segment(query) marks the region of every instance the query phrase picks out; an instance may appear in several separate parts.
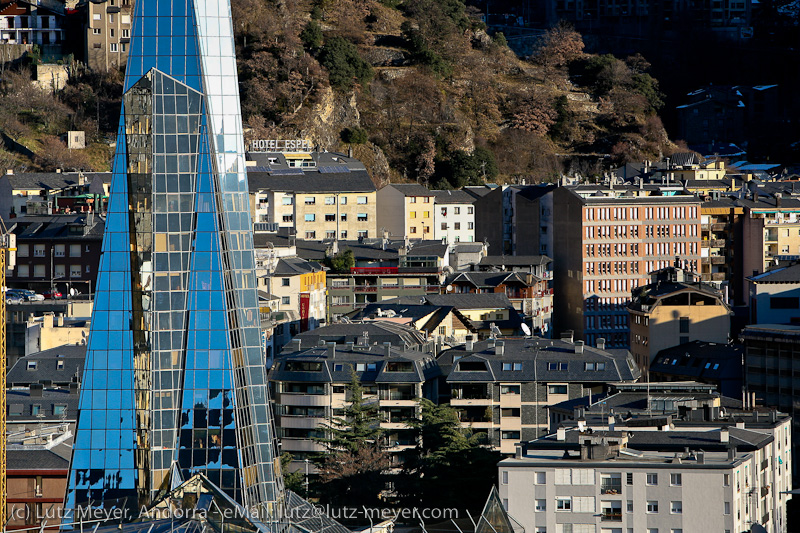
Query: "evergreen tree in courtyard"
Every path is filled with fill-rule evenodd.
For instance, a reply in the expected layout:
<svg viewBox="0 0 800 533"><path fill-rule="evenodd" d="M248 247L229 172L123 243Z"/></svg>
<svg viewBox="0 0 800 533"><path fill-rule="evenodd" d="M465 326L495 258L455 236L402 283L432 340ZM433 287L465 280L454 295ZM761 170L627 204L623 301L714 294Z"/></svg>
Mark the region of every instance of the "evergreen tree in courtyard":
<svg viewBox="0 0 800 533"><path fill-rule="evenodd" d="M319 463L320 499L323 503L360 508L364 506L373 508L381 504L380 497L385 485L384 475L389 466L389 454L382 448L384 431L380 428L380 419L376 404L367 403L364 398L364 389L355 370L351 368L351 381L347 388L348 402L342 417L332 418L326 431L327 437L317 440L328 448L328 453L322 457Z"/></svg>
<svg viewBox="0 0 800 533"><path fill-rule="evenodd" d="M416 425L420 440L418 447L410 452L406 458L403 470L397 481L398 497L405 507L454 508L468 511L473 514L481 511L491 488L497 481L497 463L502 457L500 453L492 451L485 443L485 436L473 433L470 429L462 427L456 410L448 405L437 405L426 399L421 399L421 419Z"/></svg>

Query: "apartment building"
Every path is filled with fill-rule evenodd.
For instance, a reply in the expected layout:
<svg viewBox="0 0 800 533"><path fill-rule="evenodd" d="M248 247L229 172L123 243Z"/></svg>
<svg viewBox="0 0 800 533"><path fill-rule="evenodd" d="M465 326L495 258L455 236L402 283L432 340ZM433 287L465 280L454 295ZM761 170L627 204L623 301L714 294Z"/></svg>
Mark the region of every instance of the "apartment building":
<svg viewBox="0 0 800 533"><path fill-rule="evenodd" d="M443 284L447 293L462 294L471 294L502 293L508 297L512 304L522 315L530 320L532 330L536 335L545 336L551 331L551 321L553 301L553 294L547 279L541 279L530 273L511 272L507 271L493 272L480 272L470 271L453 273L446 278Z"/></svg>
<svg viewBox="0 0 800 533"><path fill-rule="evenodd" d="M434 239L447 243L475 242L475 197L465 191L455 190L435 190L431 191L435 196L434 201L435 205L434 214Z"/></svg>
<svg viewBox="0 0 800 533"><path fill-rule="evenodd" d="M730 338L730 323L731 309L724 300L722 293L711 286L700 282L697 274L675 267L668 267L651 273L650 283L634 288L628 307L630 318L630 348L638 365L644 370L648 369L658 353L665 349L695 341L705 341L726 345Z"/></svg>
<svg viewBox="0 0 800 533"><path fill-rule="evenodd" d="M777 267L762 274L748 278L750 286L750 320L751 324L790 323L800 323L800 263L795 263L788 266Z"/></svg>
<svg viewBox="0 0 800 533"><path fill-rule="evenodd" d="M491 339L476 342L468 339L466 344L443 352L438 359L450 388L450 405L458 410L462 425L486 434L489 443L502 453L512 453L519 442L539 438L548 428L547 405L592 394L597 395L605 391L609 383L632 382L639 378L640 373L629 353L625 351L611 351L585 346L582 341L533 339Z"/></svg>
<svg viewBox="0 0 800 533"><path fill-rule="evenodd" d="M790 420L788 416L773 412L766 416L700 421L680 427L672 427L667 418L633 418L625 422L610 422L605 427L593 428L584 424L574 428L559 428L556 433L522 445L514 457L499 462L500 496L508 512L529 532L618 532L677 533L703 531L735 532L750 531L755 523L772 532L787 532L786 507L792 486Z"/></svg>
<svg viewBox="0 0 800 533"><path fill-rule="evenodd" d="M350 170L347 166L341 165L337 167L326 167L274 169L260 166L248 166L248 182L250 190L251 211L255 231L274 231L280 228L287 228L289 233L305 240L314 241L352 240L377 237L377 205L376 188L366 170Z"/></svg>
<svg viewBox="0 0 800 533"><path fill-rule="evenodd" d="M745 276L755 276L770 269L782 260L791 260L800 256L800 194L776 190L768 190L763 184L751 183L749 196L739 201L746 207L743 228L743 242L747 244L744 249L743 271ZM749 293L744 293L748 300L744 303L749 304Z"/></svg>
<svg viewBox="0 0 800 533"><path fill-rule="evenodd" d="M295 320L289 322L295 326L295 332L302 332L325 325L327 312L327 290L326 273L322 265L316 262L310 262L298 257L285 257L276 259L273 265L266 269L266 274L258 277L258 287L278 299L278 306L273 311L290 313Z"/></svg>
<svg viewBox="0 0 800 533"><path fill-rule="evenodd" d="M607 187L590 185L559 187L554 191L554 211L560 214L554 221L554 229L559 242L554 251L554 289L559 298L554 310L554 325L557 331L573 330L576 337L592 344L601 336L609 347L628 347L630 333L626 306L630 299L632 290L649 282L648 273L670 265L677 256L686 268L695 271L700 267L700 199L672 188L652 187L620 187L613 184Z"/></svg>
<svg viewBox="0 0 800 533"><path fill-rule="evenodd" d="M414 297L417 303L427 295L438 294L441 289L441 283L449 258L449 245L436 241L391 241L379 239L368 243L336 243L331 251L331 255L352 249L356 264L346 272L329 271L327 275L328 281L329 312L331 317L348 313L355 309L386 300L404 296Z"/></svg>
<svg viewBox="0 0 800 533"><path fill-rule="evenodd" d="M379 207L378 214L378 228L395 238L403 237L427 240L435 239L434 225L435 221L435 201L436 195L425 187L417 184L390 184L379 190L377 194Z"/></svg>
<svg viewBox="0 0 800 533"><path fill-rule="evenodd" d="M16 0L8 2L3 2L0 6L0 44L35 45L46 47L45 50L50 51L53 47L62 45L64 37L64 4L59 5L54 2L29 2L22 0Z"/></svg>
<svg viewBox="0 0 800 533"><path fill-rule="evenodd" d="M91 211L98 213L105 212L105 205L108 194L105 183L110 179L110 173L55 172L51 173L15 173L9 171L0 177L0 215L8 226L13 223L12 219L28 215L50 215L68 212L77 213Z"/></svg>
<svg viewBox="0 0 800 533"><path fill-rule="evenodd" d="M15 219L9 230L17 236L17 256L16 265L6 278L9 285L43 291L55 287L63 293L73 289L85 294L93 292L99 264L102 240L106 222L103 217L89 213L76 215L31 216Z"/></svg>
<svg viewBox="0 0 800 533"><path fill-rule="evenodd" d="M381 345L371 344L372 340L362 338L360 343L349 341L345 344L330 342L323 346L305 348L295 340L274 363L268 378L274 390L277 433L283 451L291 453L299 467L305 460L325 451L325 446L313 439L325 436L325 428L333 418L341 418L348 403L347 390L354 371L365 391L365 401L376 406L381 420L380 425L386 432L386 444L393 457L393 464L399 464L401 452L415 447L417 443L410 422L419 418L420 410L418 400L423 397L438 402L438 381L441 371L433 355L389 343Z"/></svg>
<svg viewBox="0 0 800 533"><path fill-rule="evenodd" d="M736 305L744 304L745 295L743 263L744 245L742 238L744 208L736 199L712 193L711 199L701 203L701 260L700 273L704 282L711 282L728 291L729 300Z"/></svg>
<svg viewBox="0 0 800 533"><path fill-rule="evenodd" d="M475 206L477 211L476 226L476 240L487 241L493 254L516 255L551 255L553 251L553 192L557 186L550 184L545 185L517 185L497 187L476 198Z"/></svg>
<svg viewBox="0 0 800 533"><path fill-rule="evenodd" d="M86 43L85 58L87 64L91 69L105 71L115 68L124 68L127 64L132 27L133 0L102 0L97 2L85 2L82 6L86 13L85 24Z"/></svg>

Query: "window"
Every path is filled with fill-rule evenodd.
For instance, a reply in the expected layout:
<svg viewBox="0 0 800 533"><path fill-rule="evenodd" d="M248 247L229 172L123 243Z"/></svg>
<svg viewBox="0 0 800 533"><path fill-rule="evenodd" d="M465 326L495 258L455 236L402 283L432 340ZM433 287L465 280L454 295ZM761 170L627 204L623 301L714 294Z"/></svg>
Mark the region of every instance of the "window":
<svg viewBox="0 0 800 533"><path fill-rule="evenodd" d="M70 265L70 277L73 278L80 278L82 275L82 270L81 265Z"/></svg>
<svg viewBox="0 0 800 533"><path fill-rule="evenodd" d="M634 511L634 509L633 500L627 500L626 508L626 512L629 513L633 513Z"/></svg>
<svg viewBox="0 0 800 533"><path fill-rule="evenodd" d="M346 213L342 213L340 218L342 222L346 222L347 220L347 215Z"/></svg>
<svg viewBox="0 0 800 533"><path fill-rule="evenodd" d="M347 232L348 231L344 230L340 232L340 238L343 239L347 239Z"/></svg>
<svg viewBox="0 0 800 533"><path fill-rule="evenodd" d="M46 277L45 276L45 265L34 265L34 270L33 277L42 278Z"/></svg>
<svg viewBox="0 0 800 533"><path fill-rule="evenodd" d="M430 216L430 212L428 211L424 211L423 213L423 217L425 218L429 218Z"/></svg>
<svg viewBox="0 0 800 533"><path fill-rule="evenodd" d="M648 473L646 477L646 484L649 485L657 485L658 483L658 474L654 473Z"/></svg>
<svg viewBox="0 0 800 533"><path fill-rule="evenodd" d="M81 245L79 244L71 244L70 247L70 257L80 257L81 255Z"/></svg>
<svg viewBox="0 0 800 533"><path fill-rule="evenodd" d="M415 217L416 219L416 213L415 211L411 211L410 214L410 218L414 219Z"/></svg>
<svg viewBox="0 0 800 533"><path fill-rule="evenodd" d="M674 528L669 531L672 533L683 533L683 530L680 528Z"/></svg>
<svg viewBox="0 0 800 533"><path fill-rule="evenodd" d="M546 511L546 500L544 499L536 499L535 502L535 512L542 512Z"/></svg>
<svg viewBox="0 0 800 533"><path fill-rule="evenodd" d="M679 332L682 333L689 333L689 317L680 317L679 322Z"/></svg>
<svg viewBox="0 0 800 533"><path fill-rule="evenodd" d="M61 244L57 244L54 248L54 253L55 257L65 257L65 245Z"/></svg>
<svg viewBox="0 0 800 533"><path fill-rule="evenodd" d="M17 256L20 257L29 257L29 245L27 244L19 244L17 247Z"/></svg>
<svg viewBox="0 0 800 533"><path fill-rule="evenodd" d="M335 239L335 235L336 236L335 230L329 230L325 232L326 236L325 238L329 240Z"/></svg>
<svg viewBox="0 0 800 533"><path fill-rule="evenodd" d="M470 214L474 214L474 207L470 206L469 208L468 206L468 212L466 213Z"/></svg>
<svg viewBox="0 0 800 533"><path fill-rule="evenodd" d="M366 230L359 230L357 233L358 238L367 238L368 236L368 231Z"/></svg>
<svg viewBox="0 0 800 533"><path fill-rule="evenodd" d="M627 473L626 474L626 484L629 485L633 485L633 473L629 472Z"/></svg>
<svg viewBox="0 0 800 533"><path fill-rule="evenodd" d="M507 485L508 483L508 471L503 471L502 474L502 484Z"/></svg>
<svg viewBox="0 0 800 533"><path fill-rule="evenodd" d="M289 287L290 285L290 278L282 278L282 280L281 282L283 287Z"/></svg>
<svg viewBox="0 0 800 533"><path fill-rule="evenodd" d="M314 205L315 203L315 197L305 197L305 205Z"/></svg>
<svg viewBox="0 0 800 533"><path fill-rule="evenodd" d="M122 29L122 37L125 38L129 38L130 36L130 31L131 30L123 28L125 29ZM124 43L123 45L123 52L124 50Z"/></svg>
<svg viewBox="0 0 800 533"><path fill-rule="evenodd" d="M29 269L29 265L17 265L17 276L20 277L29 277L30 275Z"/></svg>
<svg viewBox="0 0 800 533"><path fill-rule="evenodd" d="M314 222L315 220L315 214L305 214L304 219L307 222Z"/></svg>
<svg viewBox="0 0 800 533"><path fill-rule="evenodd" d="M730 486L730 474L724 474L723 477L723 485L726 486Z"/></svg>
<svg viewBox="0 0 800 533"><path fill-rule="evenodd" d="M343 364L339 363L338 364L334 364L334 371L337 372L343 371ZM335 390L334 392L336 392Z"/></svg>
<svg viewBox="0 0 800 533"><path fill-rule="evenodd" d="M460 230L461 228L461 223L459 222L455 222L454 225L454 229L456 230Z"/></svg>
<svg viewBox="0 0 800 533"><path fill-rule="evenodd" d="M305 234L305 238L308 240L312 240L316 238L315 231L306 231Z"/></svg>
<svg viewBox="0 0 800 533"><path fill-rule="evenodd" d="M93 20L101 20L101 14L97 13L93 14Z"/></svg>
<svg viewBox="0 0 800 533"><path fill-rule="evenodd" d="M658 528L648 528L647 531L647 533L659 533Z"/></svg>
<svg viewBox="0 0 800 533"><path fill-rule="evenodd" d="M92 31L93 35L100 35L101 33L101 29L99 28L93 28Z"/></svg>
<svg viewBox="0 0 800 533"><path fill-rule="evenodd" d="M357 199L357 204L367 204L368 202L368 198L365 196L358 196Z"/></svg>
<svg viewBox="0 0 800 533"><path fill-rule="evenodd" d="M416 197L409 197L409 203L416 203Z"/></svg>
<svg viewBox="0 0 800 533"><path fill-rule="evenodd" d="M44 257L45 255L45 245L41 244L37 244L35 245L34 246L34 257Z"/></svg>
<svg viewBox="0 0 800 533"><path fill-rule="evenodd" d="M333 214L325 214L325 221L328 222L335 222L336 218L335 213L331 213Z"/></svg>
<svg viewBox="0 0 800 533"><path fill-rule="evenodd" d="M681 486L682 484L682 474L680 473L672 473L670 476L670 485L675 486Z"/></svg>
<svg viewBox="0 0 800 533"><path fill-rule="evenodd" d="M724 514L726 515L730 515L731 513L731 509L730 502L724 502Z"/></svg>
<svg viewBox="0 0 800 533"><path fill-rule="evenodd" d="M66 276L66 266L62 264L56 264L58 265L54 265L54 278L65 278Z"/></svg>
<svg viewBox="0 0 800 533"><path fill-rule="evenodd" d="M283 218L283 222L293 222L293 215L291 214L287 214L289 215L283 215L282 220Z"/></svg>
<svg viewBox="0 0 800 533"><path fill-rule="evenodd" d="M521 371L522 369L522 363L503 362L505 363L502 363L502 370L505 371Z"/></svg>
<svg viewBox="0 0 800 533"><path fill-rule="evenodd" d="M568 370L568 363L564 362L549 362L548 365L548 370L557 371L564 371Z"/></svg>
<svg viewBox="0 0 800 533"><path fill-rule="evenodd" d="M110 51L113 52L118 52L118 44L116 43L110 43Z"/></svg>
<svg viewBox="0 0 800 533"><path fill-rule="evenodd" d="M292 205L292 197L286 196L285 195L282 199L282 205Z"/></svg>
<svg viewBox="0 0 800 533"><path fill-rule="evenodd" d="M347 205L347 198L346 196L342 196L341 198L340 196L340 205Z"/></svg>
<svg viewBox="0 0 800 533"><path fill-rule="evenodd" d="M474 228L474 223L472 222L468 222L468 230L473 230Z"/></svg>
<svg viewBox="0 0 800 533"><path fill-rule="evenodd" d="M40 413L41 409L41 405L31 405L31 415L34 416L38 415Z"/></svg>
<svg viewBox="0 0 800 533"><path fill-rule="evenodd" d="M448 227L447 223L441 223L441 230L447 230L448 228Z"/></svg>
<svg viewBox="0 0 800 533"><path fill-rule="evenodd" d="M535 472L534 479L534 483L538 485L542 485L546 484L546 472Z"/></svg>
<svg viewBox="0 0 800 533"><path fill-rule="evenodd" d="M501 385L500 389L500 393L503 394L514 394L519 395L520 393L520 385Z"/></svg>
<svg viewBox="0 0 800 533"><path fill-rule="evenodd" d="M670 509L671 514L682 514L682 502L680 501L672 501L671 504L671 511Z"/></svg>
<svg viewBox="0 0 800 533"><path fill-rule="evenodd" d="M647 501L646 512L651 514L656 513L658 513L658 501Z"/></svg>
<svg viewBox="0 0 800 533"><path fill-rule="evenodd" d="M454 214L458 215L459 213L460 215L460 207L454 207Z"/></svg>
<svg viewBox="0 0 800 533"><path fill-rule="evenodd" d="M37 368L37 361L28 361L27 364L27 369L30 370L36 370Z"/></svg>
<svg viewBox="0 0 800 533"><path fill-rule="evenodd" d="M416 232L416 227L410 227L409 229L409 233L415 234Z"/></svg>
<svg viewBox="0 0 800 533"><path fill-rule="evenodd" d="M53 407L53 415L58 416L64 415L66 412L66 405L62 405L56 404Z"/></svg>
<svg viewBox="0 0 800 533"><path fill-rule="evenodd" d="M549 385L548 388L548 394L567 394L567 386L568 385L565 384L561 385Z"/></svg>
<svg viewBox="0 0 800 533"><path fill-rule="evenodd" d="M431 199L430 197L424 197L423 199L423 203L430 203Z"/></svg>
<svg viewBox="0 0 800 533"><path fill-rule="evenodd" d="M282 305L290 305L291 303L291 297L289 296L283 296L281 300Z"/></svg>
<svg viewBox="0 0 800 533"><path fill-rule="evenodd" d="M571 511L571 497L556 497L556 511Z"/></svg>
<svg viewBox="0 0 800 533"><path fill-rule="evenodd" d="M800 297L770 297L770 309L796 309L800 308Z"/></svg>
<svg viewBox="0 0 800 533"><path fill-rule="evenodd" d="M357 221L360 222L366 222L368 219L368 217L366 213L358 213L357 216Z"/></svg>
<svg viewBox="0 0 800 533"><path fill-rule="evenodd" d="M329 197L325 197L325 205L335 205L335 197L333 196L327 196Z"/></svg>

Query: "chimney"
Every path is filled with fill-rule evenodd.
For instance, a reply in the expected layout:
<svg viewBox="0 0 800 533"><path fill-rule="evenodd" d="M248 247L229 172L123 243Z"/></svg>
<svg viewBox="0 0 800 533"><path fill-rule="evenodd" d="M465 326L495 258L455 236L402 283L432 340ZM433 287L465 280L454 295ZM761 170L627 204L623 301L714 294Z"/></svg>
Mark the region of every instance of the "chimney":
<svg viewBox="0 0 800 533"><path fill-rule="evenodd" d="M572 330L566 330L560 334L560 339L565 342L572 343L574 338L574 331Z"/></svg>
<svg viewBox="0 0 800 533"><path fill-rule="evenodd" d="M46 328L51 329L53 328L54 320L54 313L50 312L43 314L43 327Z"/></svg>
<svg viewBox="0 0 800 533"><path fill-rule="evenodd" d="M777 192L776 194L775 192L776 206L777 208L781 208L782 206L782 194L781 192Z"/></svg>
<svg viewBox="0 0 800 533"><path fill-rule="evenodd" d="M332 359L334 359L336 354L336 343L334 342L328 342L327 345L327 356Z"/></svg>
<svg viewBox="0 0 800 533"><path fill-rule="evenodd" d="M72 396L79 396L80 387L79 383L78 383L72 382L74 383L69 383L69 395Z"/></svg>
<svg viewBox="0 0 800 533"><path fill-rule="evenodd" d="M41 398L43 395L43 385L39 383L31 383L29 387L29 396L32 398L36 397L37 398Z"/></svg>
<svg viewBox="0 0 800 533"><path fill-rule="evenodd" d="M560 441L565 441L566 439L566 428L564 427L558 427L557 430L557 440Z"/></svg>
<svg viewBox="0 0 800 533"><path fill-rule="evenodd" d="M64 325L64 313L58 313L58 314L56 318L56 325L60 327L63 327Z"/></svg>
<svg viewBox="0 0 800 533"><path fill-rule="evenodd" d="M605 350L605 338L601 337L598 337L596 341L596 345L597 349L601 350Z"/></svg>
<svg viewBox="0 0 800 533"><path fill-rule="evenodd" d="M387 357L391 355L391 350L392 346L391 342L385 342L383 343L384 347L384 353Z"/></svg>
<svg viewBox="0 0 800 533"><path fill-rule="evenodd" d="M504 354L504 342L502 341L496 341L495 346L495 355L499 356L503 356Z"/></svg>
<svg viewBox="0 0 800 533"><path fill-rule="evenodd" d="M739 429L745 429L745 422L741 419L737 419L736 424L736 428Z"/></svg>
<svg viewBox="0 0 800 533"><path fill-rule="evenodd" d="M615 417L613 414L609 414L607 419L609 432L610 431L614 431L615 429Z"/></svg>
<svg viewBox="0 0 800 533"><path fill-rule="evenodd" d="M580 432L582 432L586 430L586 420L583 416L578 419L578 428Z"/></svg>
<svg viewBox="0 0 800 533"><path fill-rule="evenodd" d="M292 342L292 350L298 353L301 349L301 339L297 338L293 339L292 338L291 344Z"/></svg>
<svg viewBox="0 0 800 533"><path fill-rule="evenodd" d="M346 342L346 348L348 352L352 352L353 351L354 343L353 341L350 341Z"/></svg>
<svg viewBox="0 0 800 533"><path fill-rule="evenodd" d="M518 460L519 459L523 458L523 448L522 444L515 444L515 456Z"/></svg>
<svg viewBox="0 0 800 533"><path fill-rule="evenodd" d="M736 456L736 446L732 446L728 448L728 460L731 461L735 460Z"/></svg>
<svg viewBox="0 0 800 533"><path fill-rule="evenodd" d="M577 354L582 354L584 351L584 342L582 341L576 341L574 344L574 352Z"/></svg>
<svg viewBox="0 0 800 533"><path fill-rule="evenodd" d="M468 335L467 337L466 335L465 351L468 352L472 352L474 349L474 342L473 337L472 335Z"/></svg>
<svg viewBox="0 0 800 533"><path fill-rule="evenodd" d="M496 341L495 339L490 337L487 341L487 347L490 348L494 348L495 346Z"/></svg>
<svg viewBox="0 0 800 533"><path fill-rule="evenodd" d="M721 429L720 434L720 442L723 443L728 443L729 441L729 431L727 427L725 427Z"/></svg>
<svg viewBox="0 0 800 533"><path fill-rule="evenodd" d="M697 451L696 454L696 460L697 464L703 464L705 463L704 458L704 452L702 451Z"/></svg>

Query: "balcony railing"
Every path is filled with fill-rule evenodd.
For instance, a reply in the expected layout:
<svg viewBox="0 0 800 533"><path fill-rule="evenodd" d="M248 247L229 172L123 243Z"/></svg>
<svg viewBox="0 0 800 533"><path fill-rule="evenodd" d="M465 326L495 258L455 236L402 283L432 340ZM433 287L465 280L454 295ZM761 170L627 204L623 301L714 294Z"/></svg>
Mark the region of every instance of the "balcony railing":
<svg viewBox="0 0 800 533"><path fill-rule="evenodd" d="M622 494L622 487L621 483L601 483L601 494Z"/></svg>
<svg viewBox="0 0 800 533"><path fill-rule="evenodd" d="M613 521L622 522L622 514L621 510L613 510L603 509L601 512L601 521Z"/></svg>
<svg viewBox="0 0 800 533"><path fill-rule="evenodd" d="M399 269L396 267L351 267L351 274L365 274L369 275L390 274L397 274Z"/></svg>
<svg viewBox="0 0 800 533"><path fill-rule="evenodd" d="M353 289L355 293L366 292L377 292L378 287L377 286L365 285L356 285Z"/></svg>

